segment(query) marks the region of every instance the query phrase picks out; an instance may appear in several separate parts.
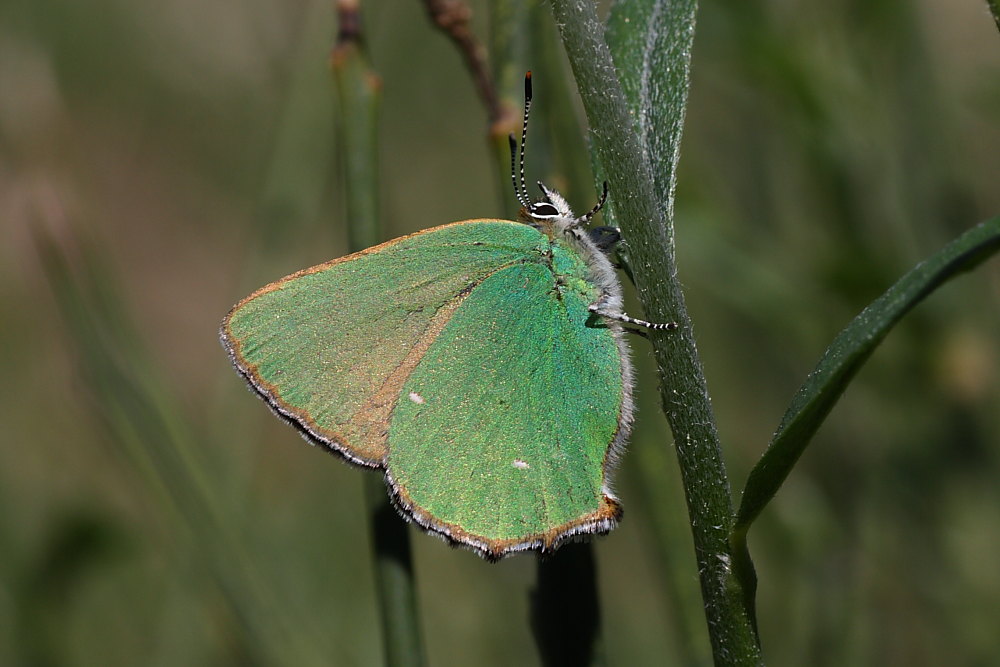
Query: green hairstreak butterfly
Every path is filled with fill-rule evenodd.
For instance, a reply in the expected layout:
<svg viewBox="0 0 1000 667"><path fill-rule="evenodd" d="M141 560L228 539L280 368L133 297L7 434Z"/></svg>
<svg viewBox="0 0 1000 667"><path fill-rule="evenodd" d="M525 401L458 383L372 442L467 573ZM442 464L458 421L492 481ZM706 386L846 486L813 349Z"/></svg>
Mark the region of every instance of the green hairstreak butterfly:
<svg viewBox="0 0 1000 667"><path fill-rule="evenodd" d="M224 319L220 337L238 371L267 404L311 441L358 465L383 470L393 502L403 516L428 531L494 560L520 550L552 551L571 536L611 531L621 517L621 505L610 489L609 478L633 422L632 373L622 322L662 330L676 326L636 320L622 313L622 290L606 253L619 237L614 229L583 230L607 198L607 184L599 203L584 216L575 217L563 196L539 183L543 198L531 202L525 189L523 162L531 95L530 72L525 81L525 109L520 151L511 136L512 177L524 220L475 219L430 228L293 274L260 289L239 302Z"/></svg>

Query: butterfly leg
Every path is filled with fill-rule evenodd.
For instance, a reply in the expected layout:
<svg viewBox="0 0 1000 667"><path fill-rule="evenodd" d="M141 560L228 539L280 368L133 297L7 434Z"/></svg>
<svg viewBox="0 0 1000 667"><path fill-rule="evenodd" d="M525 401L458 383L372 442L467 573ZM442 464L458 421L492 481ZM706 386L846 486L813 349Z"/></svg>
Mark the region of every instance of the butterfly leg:
<svg viewBox="0 0 1000 667"><path fill-rule="evenodd" d="M633 318L622 312L610 309L605 304L606 298L603 297L589 307L590 312L611 319L628 324L632 324L641 327L652 330L674 330L678 328L678 324L674 322L664 323L654 323L639 319Z"/></svg>

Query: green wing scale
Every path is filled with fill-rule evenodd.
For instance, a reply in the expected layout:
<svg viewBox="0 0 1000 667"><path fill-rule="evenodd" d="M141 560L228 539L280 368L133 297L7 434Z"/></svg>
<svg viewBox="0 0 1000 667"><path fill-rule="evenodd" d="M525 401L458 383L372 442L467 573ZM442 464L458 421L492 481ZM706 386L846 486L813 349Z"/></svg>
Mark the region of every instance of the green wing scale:
<svg viewBox="0 0 1000 667"><path fill-rule="evenodd" d="M526 224L496 220L475 220L433 228L291 275L257 291L236 305L223 322L222 340L239 372L273 409L315 442L357 464L384 470L397 509L424 528L492 559L525 549L552 550L572 534L608 532L616 523L622 510L607 487L612 459L627 435L631 418L629 373L619 326L587 311L601 293L588 279L586 265L573 249Z"/></svg>

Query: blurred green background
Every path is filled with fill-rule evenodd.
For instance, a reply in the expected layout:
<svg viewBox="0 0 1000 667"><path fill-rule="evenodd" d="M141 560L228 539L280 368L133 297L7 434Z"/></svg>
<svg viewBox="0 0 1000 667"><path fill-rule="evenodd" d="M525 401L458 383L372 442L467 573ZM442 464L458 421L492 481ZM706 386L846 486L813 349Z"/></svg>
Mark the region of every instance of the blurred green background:
<svg viewBox="0 0 1000 667"><path fill-rule="evenodd" d="M244 389L217 341L217 323L235 301L266 282L347 251L328 58L336 28L330 1L6 0L0 7L0 424L0 663L37 665L378 664L381 656L360 472L307 445ZM853 0L841 3L730 0L702 4L678 191L678 257L736 494L794 392L837 331L915 262L1000 207L1000 39L980 0ZM765 654L772 665L1000 665L1000 291L1000 266L995 260L937 292L895 330L848 391L789 481L750 535L760 581L758 606ZM429 26L418 1L365 4L366 48L383 84L381 149L382 211L388 237L455 220L503 214L482 109L454 48ZM606 645L611 664L695 664L708 656L694 561L669 436L657 406L648 348L638 339L632 343L641 373L639 423L617 481L627 516L620 529L597 542ZM493 565L414 532L420 608L430 664L538 664L526 616L536 561L525 555ZM538 107L553 103L545 85L565 71L535 72ZM473 2L476 29L487 40L489 3ZM662 483L650 489L634 472L640 465L654 469ZM594 193L568 193L579 210L591 206Z"/></svg>

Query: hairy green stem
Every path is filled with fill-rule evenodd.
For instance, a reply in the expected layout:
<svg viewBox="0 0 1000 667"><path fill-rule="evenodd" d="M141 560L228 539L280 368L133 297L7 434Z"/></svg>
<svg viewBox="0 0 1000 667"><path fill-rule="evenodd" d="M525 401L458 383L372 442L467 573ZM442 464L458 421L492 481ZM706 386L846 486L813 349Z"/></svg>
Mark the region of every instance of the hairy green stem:
<svg viewBox="0 0 1000 667"><path fill-rule="evenodd" d="M751 617L744 605L743 594L731 567L732 558L727 537L734 517L731 493L708 393L676 271L670 208L658 206L653 174L638 141L611 55L603 38L604 30L591 0L552 0L552 6L591 126L591 136L609 182L619 222L628 243L636 284L649 320L678 322L678 331L649 333L659 368L663 406L672 430L686 495L713 654L717 664L759 664L761 660Z"/></svg>

